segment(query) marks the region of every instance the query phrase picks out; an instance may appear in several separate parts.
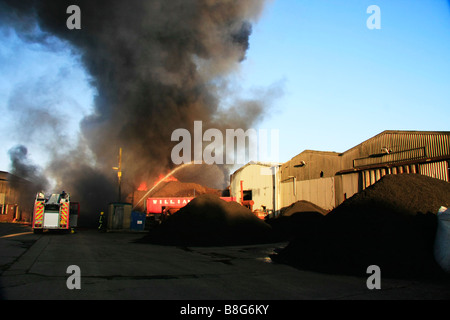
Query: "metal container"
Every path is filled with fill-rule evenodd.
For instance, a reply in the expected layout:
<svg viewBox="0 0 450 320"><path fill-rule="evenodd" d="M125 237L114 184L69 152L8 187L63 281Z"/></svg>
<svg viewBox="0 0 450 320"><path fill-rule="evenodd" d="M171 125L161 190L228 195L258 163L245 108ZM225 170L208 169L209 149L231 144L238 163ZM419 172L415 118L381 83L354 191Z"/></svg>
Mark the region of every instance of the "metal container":
<svg viewBox="0 0 450 320"><path fill-rule="evenodd" d="M108 216L108 230L130 230L131 218L132 204L126 203L112 203L109 205Z"/></svg>
<svg viewBox="0 0 450 320"><path fill-rule="evenodd" d="M130 227L131 231L143 231L145 228L146 214L144 213L139 212L135 211L132 211L131 214L131 222Z"/></svg>

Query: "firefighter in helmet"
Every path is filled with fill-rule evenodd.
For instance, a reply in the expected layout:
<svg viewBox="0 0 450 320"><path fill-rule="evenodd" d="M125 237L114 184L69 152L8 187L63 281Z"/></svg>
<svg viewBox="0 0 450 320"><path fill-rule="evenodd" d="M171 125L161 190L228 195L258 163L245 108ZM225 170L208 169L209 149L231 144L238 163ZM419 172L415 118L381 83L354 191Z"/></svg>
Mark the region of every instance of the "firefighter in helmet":
<svg viewBox="0 0 450 320"><path fill-rule="evenodd" d="M100 231L104 231L105 229L104 216L104 212L101 212L100 215L99 219L99 223L98 230Z"/></svg>

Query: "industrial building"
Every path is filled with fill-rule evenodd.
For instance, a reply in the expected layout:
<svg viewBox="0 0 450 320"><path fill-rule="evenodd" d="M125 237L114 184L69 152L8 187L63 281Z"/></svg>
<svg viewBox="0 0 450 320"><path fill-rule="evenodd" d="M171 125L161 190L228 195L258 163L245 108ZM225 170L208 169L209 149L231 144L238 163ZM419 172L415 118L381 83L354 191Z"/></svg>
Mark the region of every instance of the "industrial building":
<svg viewBox="0 0 450 320"><path fill-rule="evenodd" d="M337 205L343 202L346 198L364 189L378 181L386 174L400 174L405 173L420 174L450 182L449 166L450 156L450 132L390 131L386 131L345 152L342 156L342 169L336 173L337 178L336 183Z"/></svg>
<svg viewBox="0 0 450 320"><path fill-rule="evenodd" d="M26 180L12 174L6 172L0 171L0 222L4 222L23 221L30 222L34 202L33 202L36 192L34 184Z"/></svg>
<svg viewBox="0 0 450 320"><path fill-rule="evenodd" d="M341 157L339 153L333 152L329 152L306 150L281 166L280 173L280 188L281 208L286 207L299 200L307 200L327 210L331 210L336 205L336 199L334 189L336 172L340 170Z"/></svg>
<svg viewBox="0 0 450 320"><path fill-rule="evenodd" d="M273 170L272 178L263 179L258 170L261 165L252 163L236 171L231 177L231 195L240 199L242 191L247 200L254 200L256 209L262 206L269 206L277 211L299 200L307 200L327 210L331 210L350 197L378 181L386 174L400 174L405 173L420 174L450 182L450 132L398 131L385 131L343 153L306 150ZM239 187L242 180L243 188ZM274 199L271 203L268 199Z"/></svg>
<svg viewBox="0 0 450 320"><path fill-rule="evenodd" d="M233 174L230 179L230 193L231 197L235 198L238 203L241 203L253 210L257 210L268 213L280 210L280 191L279 193L280 184L279 163L250 162L250 163L242 167Z"/></svg>

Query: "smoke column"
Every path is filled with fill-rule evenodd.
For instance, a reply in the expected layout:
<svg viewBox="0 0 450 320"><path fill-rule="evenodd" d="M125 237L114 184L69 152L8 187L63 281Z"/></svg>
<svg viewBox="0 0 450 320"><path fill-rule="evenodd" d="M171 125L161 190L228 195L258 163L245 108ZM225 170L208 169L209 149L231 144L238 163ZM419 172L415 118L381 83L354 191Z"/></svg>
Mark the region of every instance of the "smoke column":
<svg viewBox="0 0 450 320"><path fill-rule="evenodd" d="M48 170L65 191L71 189L82 202L94 204L114 200L116 177L112 167L117 165L117 156L120 146L124 151L123 158L124 188L135 188L143 181L150 181L162 173L167 173L173 166L170 156L175 143L171 142L171 134L175 129L184 128L192 131L194 121L203 121L204 130L215 128L223 130L237 128L248 129L264 115L266 102L258 99L235 99L240 103L228 111L220 104L225 95L230 94L228 76L234 72L245 58L253 23L258 19L265 5L263 0L69 0L0 0L0 19L3 25L13 26L20 36L30 42L50 43L48 37L55 36L67 42L73 49L73 54L79 56L97 91L94 112L82 120L78 145L63 155L56 151ZM75 4L81 8L81 30L70 30L65 26L69 15L65 12L69 6ZM37 25L44 32L38 36L33 32Z"/></svg>
<svg viewBox="0 0 450 320"><path fill-rule="evenodd" d="M38 189L45 190L48 186L49 183L38 167L30 162L28 158L28 151L26 147L22 145L18 145L9 150L9 154L11 162L13 169L13 174L19 177L25 177L34 183Z"/></svg>

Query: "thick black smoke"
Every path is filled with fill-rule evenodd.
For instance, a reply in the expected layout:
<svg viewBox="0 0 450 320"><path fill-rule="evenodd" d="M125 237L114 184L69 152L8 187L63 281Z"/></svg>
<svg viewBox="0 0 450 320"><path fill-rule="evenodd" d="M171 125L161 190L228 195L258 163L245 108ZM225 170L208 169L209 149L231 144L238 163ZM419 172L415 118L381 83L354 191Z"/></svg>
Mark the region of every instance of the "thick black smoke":
<svg viewBox="0 0 450 320"><path fill-rule="evenodd" d="M80 143L68 154L55 156L50 166L55 178L66 190L72 187L79 198L92 201L88 195L99 192L114 200L116 190L114 173L111 168L117 165L118 148L123 148L124 189L135 187L144 181L150 181L174 167L170 157L175 143L171 142L171 134L175 129L184 128L193 132L194 121L203 121L203 128L231 129L236 128L248 129L265 111L265 102L257 99L242 101L228 113L221 105L223 94L230 94L225 90L228 77L245 57L252 28L252 22L258 18L265 4L264 0L59 0L0 0L0 21L14 27L23 39L30 41L38 41L45 44L50 36L55 36L69 43L73 48L75 54L80 55L83 65L92 78L92 84L98 93L95 99L95 111L82 121ZM65 12L70 5L78 5L81 10L81 30L70 30L65 26L69 15ZM47 34L35 36L36 25Z"/></svg>
<svg viewBox="0 0 450 320"><path fill-rule="evenodd" d="M28 150L24 145L19 145L12 148L8 151L10 157L12 170L12 174L25 179L33 183L37 190L44 190L49 186L49 182L45 176L42 169L36 165L31 162L28 157Z"/></svg>

